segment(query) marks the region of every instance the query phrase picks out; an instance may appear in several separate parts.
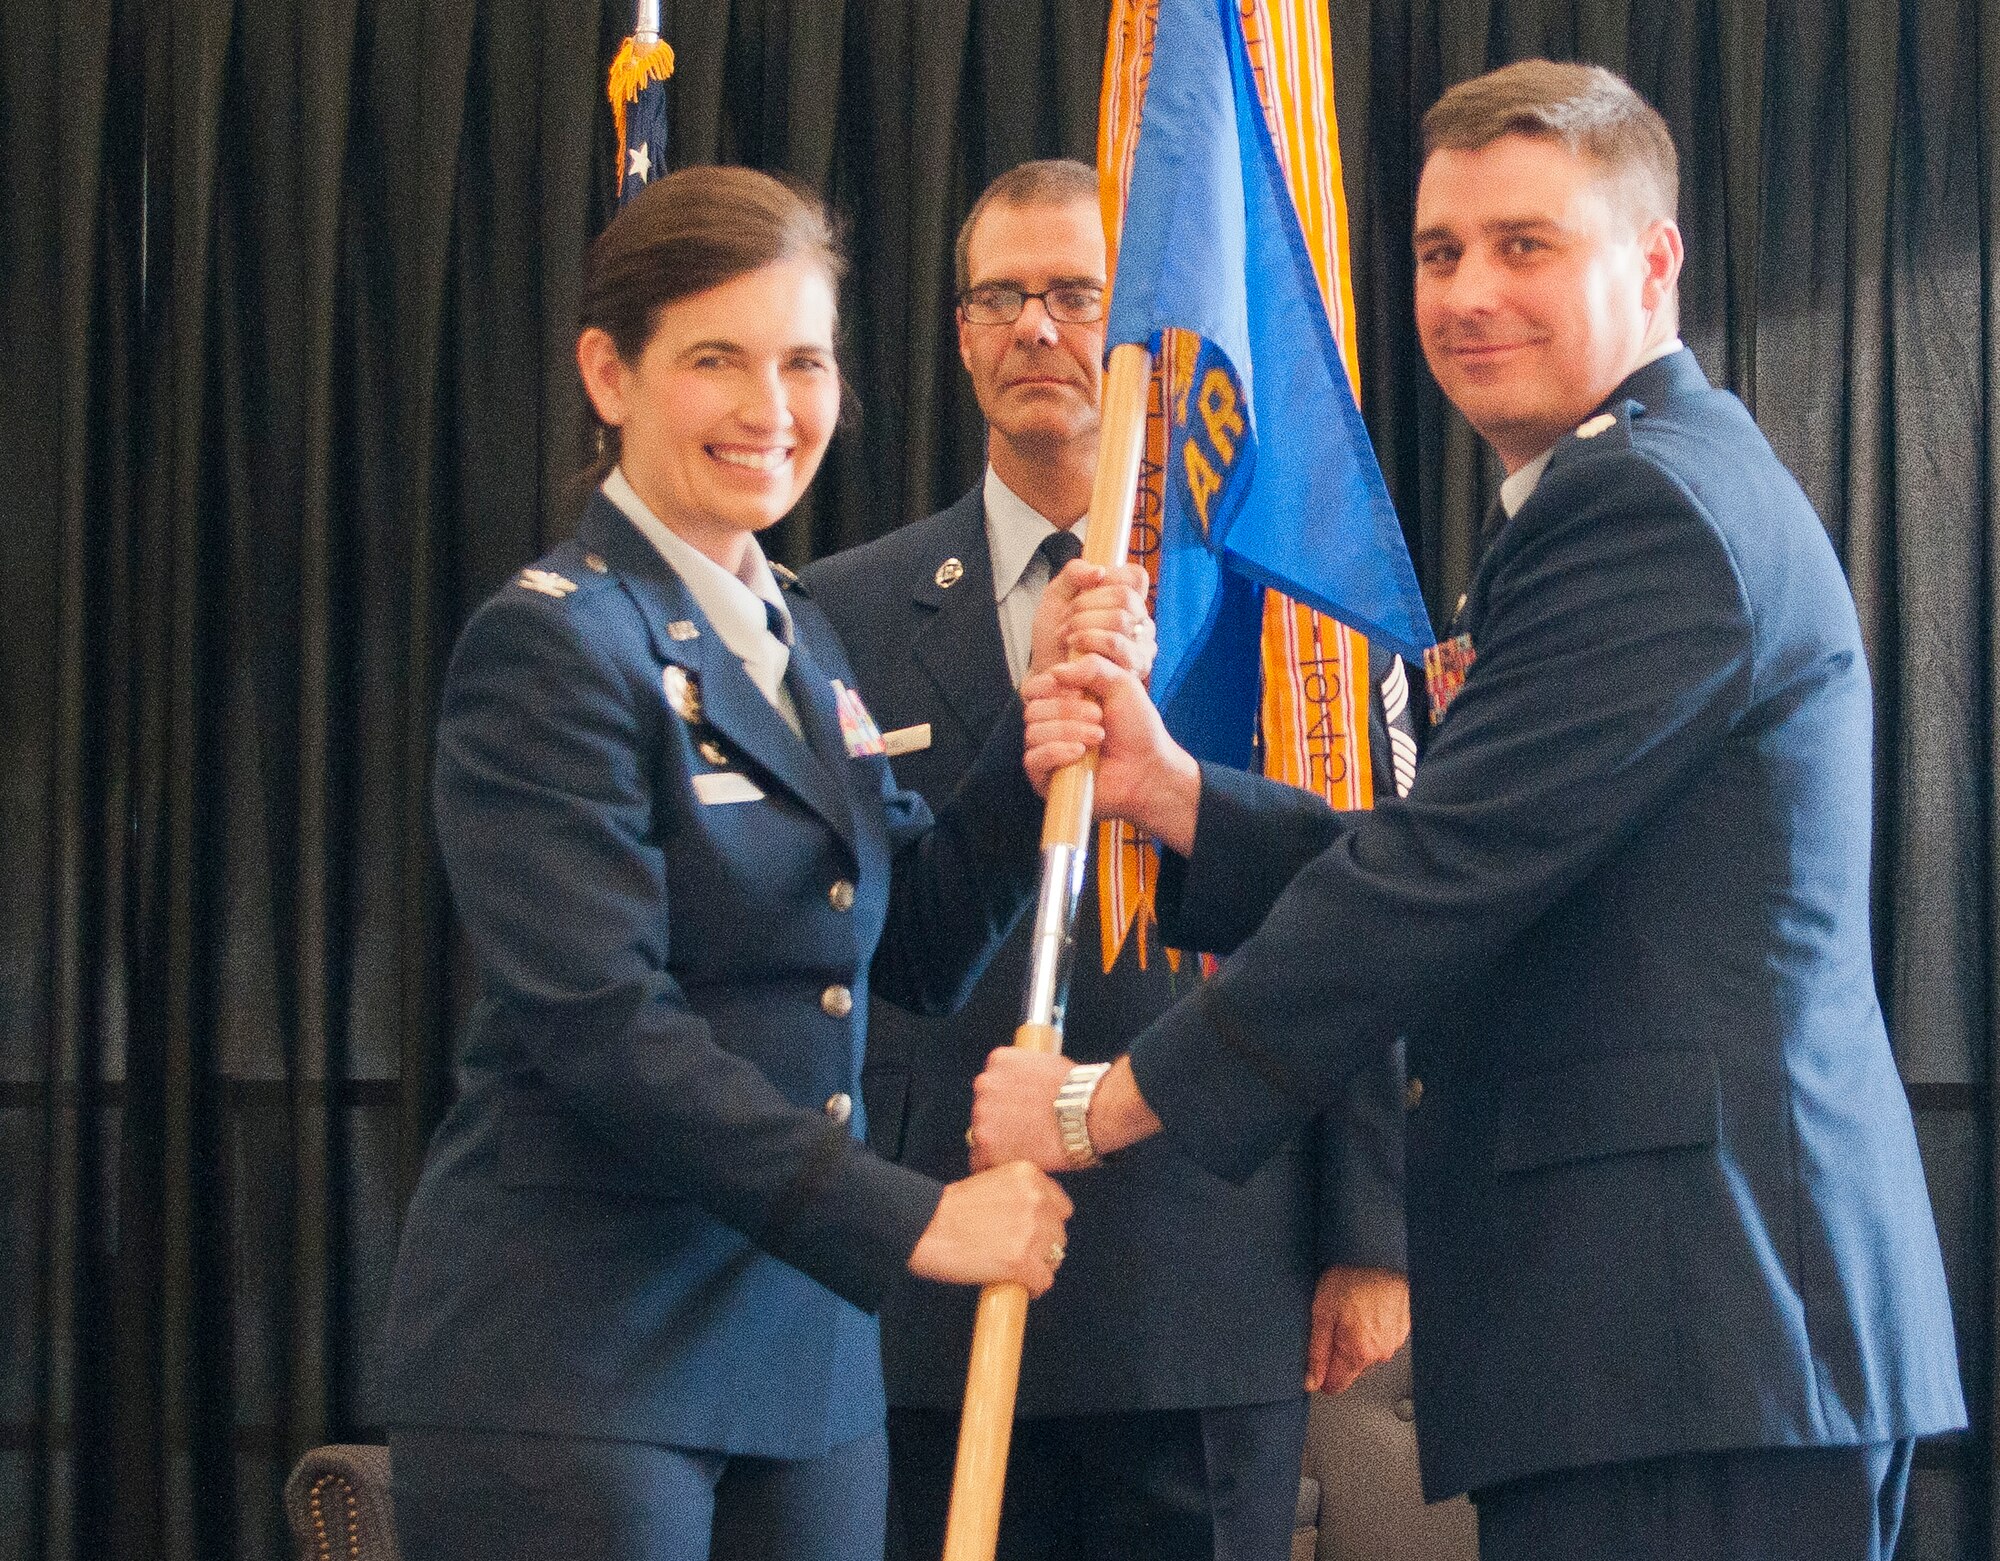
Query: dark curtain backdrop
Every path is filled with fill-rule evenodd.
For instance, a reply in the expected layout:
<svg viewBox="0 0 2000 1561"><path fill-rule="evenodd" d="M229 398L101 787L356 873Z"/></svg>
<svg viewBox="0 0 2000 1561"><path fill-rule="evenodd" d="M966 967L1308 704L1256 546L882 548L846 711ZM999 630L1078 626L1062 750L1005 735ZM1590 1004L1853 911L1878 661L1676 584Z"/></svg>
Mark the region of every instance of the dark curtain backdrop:
<svg viewBox="0 0 2000 1561"><path fill-rule="evenodd" d="M0 929L0 1554L35 1561L279 1556L278 1487L302 1448L378 1430L376 1343L402 1204L449 1088L450 1034L467 994L425 809L433 714L444 656L472 604L569 526L562 489L580 458L580 401L570 362L578 253L605 216L612 150L601 76L630 8L597 0L235 0L0 1ZM1472 527L1496 476L1425 375L1409 329L1414 122L1446 83L1531 52L1615 65L1665 110L1685 153L1686 335L1714 376L1743 395L1810 492L1849 566L1876 669L1878 964L1948 1253L1975 1432L1922 1452L1904 1556L1996 1556L1994 1440L1995 557L2000 169L2000 15L1987 0L1335 0L1333 22L1369 416L1434 611L1446 611L1471 571ZM972 192L1020 158L1093 152L1105 0L669 0L675 162L722 157L787 171L827 191L853 223L844 348L864 415L774 549L793 561L885 530L954 497L977 472L980 435L948 326L950 236Z"/></svg>

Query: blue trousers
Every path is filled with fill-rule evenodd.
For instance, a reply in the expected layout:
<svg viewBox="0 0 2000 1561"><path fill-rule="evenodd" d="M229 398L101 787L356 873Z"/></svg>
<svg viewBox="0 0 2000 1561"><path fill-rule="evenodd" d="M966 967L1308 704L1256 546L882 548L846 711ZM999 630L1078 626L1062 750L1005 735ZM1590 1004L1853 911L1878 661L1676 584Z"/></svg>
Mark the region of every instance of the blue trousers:
<svg viewBox="0 0 2000 1561"><path fill-rule="evenodd" d="M1551 1473L1476 1491L1481 1561L1890 1561L1901 1524L1914 1444L1907 1440L1847 1447L1755 1449L1674 1456Z"/></svg>
<svg viewBox="0 0 2000 1561"><path fill-rule="evenodd" d="M1285 1561L1295 1516L1306 1422L1306 1401L1302 1396L1270 1404L1026 1419L1014 1425L996 1561ZM958 1415L944 1410L890 1409L891 1511L890 1561L933 1561L941 1553L958 1435Z"/></svg>
<svg viewBox="0 0 2000 1561"><path fill-rule="evenodd" d="M395 1520L404 1561L882 1561L887 1472L885 1437L879 1431L809 1460L760 1459L628 1442L398 1427L389 1438Z"/></svg>

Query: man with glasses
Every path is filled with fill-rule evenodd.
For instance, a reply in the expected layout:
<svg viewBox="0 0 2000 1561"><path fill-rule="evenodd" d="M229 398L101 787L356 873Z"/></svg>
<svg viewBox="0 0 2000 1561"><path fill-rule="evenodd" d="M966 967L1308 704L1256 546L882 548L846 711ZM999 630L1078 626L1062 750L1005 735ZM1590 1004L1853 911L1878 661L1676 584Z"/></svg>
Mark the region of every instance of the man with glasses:
<svg viewBox="0 0 2000 1561"><path fill-rule="evenodd" d="M1388 1059L1353 1083L1342 1109L1306 1127L1287 1151L1241 1187L1225 1183L1170 1149L1149 1148L1075 1182L1079 1193L1062 1283L1030 1310L999 1550L1002 1561L1141 1556L1150 1558L1283 1557L1288 1551L1306 1419L1301 1379L1334 1392L1398 1348L1407 1329L1401 1194L1402 1071ZM956 246L959 348L988 427L988 465L980 484L945 511L812 567L806 583L837 626L903 782L935 801L948 797L1025 671L1034 606L1051 573L1078 550L1097 457L1107 260L1094 170L1075 162L1032 162L1001 176L972 207ZM872 1143L885 1155L939 1174L964 1174L973 1075L1016 1024L1027 957L1024 926L996 960L969 1006L951 1020L922 1020L879 1005L871 1015L864 1087ZM890 1294L882 1314L890 1414L892 1554L933 1558L942 1546L972 1323L971 1298L913 1280ZM1080 1061L1113 1058L1193 980L1189 965L1172 974L1157 939L1136 928L1109 974L1102 971L1097 892L1085 889L1065 1029L1066 1051Z"/></svg>

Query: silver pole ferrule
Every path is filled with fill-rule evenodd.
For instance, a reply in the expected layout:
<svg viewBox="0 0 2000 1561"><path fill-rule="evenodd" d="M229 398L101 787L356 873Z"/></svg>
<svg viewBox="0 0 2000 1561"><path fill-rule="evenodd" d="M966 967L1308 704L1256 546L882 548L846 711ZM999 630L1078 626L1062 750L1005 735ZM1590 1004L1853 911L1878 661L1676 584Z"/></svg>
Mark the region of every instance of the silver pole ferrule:
<svg viewBox="0 0 2000 1561"><path fill-rule="evenodd" d="M660 0L637 0L636 17L634 31L635 40L642 44L651 44L659 39L661 9Z"/></svg>
<svg viewBox="0 0 2000 1561"><path fill-rule="evenodd" d="M1071 930L1088 853L1066 843L1045 845L1042 855L1042 873L1031 936L1029 977L1022 1012L1022 1023L1049 1026L1061 1033L1072 949Z"/></svg>

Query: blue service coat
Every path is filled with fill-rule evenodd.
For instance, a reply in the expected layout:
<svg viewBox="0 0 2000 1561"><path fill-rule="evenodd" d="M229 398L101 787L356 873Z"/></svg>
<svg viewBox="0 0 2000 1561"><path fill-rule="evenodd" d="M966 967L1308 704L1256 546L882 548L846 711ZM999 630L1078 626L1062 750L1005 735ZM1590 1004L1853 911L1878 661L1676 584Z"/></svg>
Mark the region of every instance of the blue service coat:
<svg viewBox="0 0 2000 1561"><path fill-rule="evenodd" d="M1332 1263L1404 1269L1400 1058L1385 1054L1359 1075L1337 1109L1300 1130L1241 1186L1223 1180L1160 1141L1064 1182L1075 1202L1061 1281L1029 1310L1017 1409L1024 1416L1101 1414L1273 1402L1299 1396L1313 1283ZM895 759L898 777L933 801L950 796L1014 701L1000 632L981 491L976 488L947 510L813 565L805 577L846 645L870 705L884 729L929 728L924 745ZM990 1048L1010 1040L1024 993L1030 929L1023 925L996 957L963 1012L929 1019L877 1002L864 1074L873 1143L886 1156L940 1178L965 1175L972 1081ZM1104 972L1094 867L1080 904L1064 1049L1080 1061L1111 1059L1195 981L1190 966L1173 975L1155 938L1142 971L1135 937ZM882 1304L885 1373L891 1404L956 1411L963 1397L973 1316L972 1293L902 1277Z"/></svg>
<svg viewBox="0 0 2000 1561"><path fill-rule="evenodd" d="M770 1457L808 1458L883 1423L875 1306L936 1208L938 1183L867 1152L860 1083L868 994L877 988L922 1009L958 1004L1035 888L1039 806L1021 771L1018 701L937 819L878 756L850 756L831 682L854 683L835 635L803 591L790 591L796 638L788 676L807 740L788 729L658 553L606 499L593 498L576 538L502 587L465 628L444 689L435 789L440 845L484 990L462 1040L462 1093L438 1131L408 1215L394 1281L387 1349L389 1423L620 1438Z"/></svg>
<svg viewBox="0 0 2000 1561"><path fill-rule="evenodd" d="M1351 820L1226 771L1206 770L1194 855L1165 881L1170 935L1233 953L1218 976L1136 1042L1131 1057L1143 1092L1182 1149L1225 1175L1243 1176L1400 1029L1408 1034L1410 1223L1417 1413L1426 1491L1435 1498L1542 1471L1693 1450L1878 1441L1944 1431L1965 1423L1944 1275L1908 1106L1877 1003L1868 935L1872 701L1858 624L1838 560L1809 504L1735 397L1713 390L1685 350L1642 369L1554 452L1541 483L1488 550L1458 623L1477 656L1404 801Z"/></svg>

